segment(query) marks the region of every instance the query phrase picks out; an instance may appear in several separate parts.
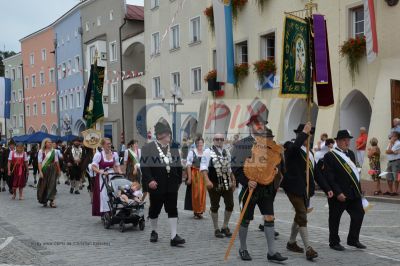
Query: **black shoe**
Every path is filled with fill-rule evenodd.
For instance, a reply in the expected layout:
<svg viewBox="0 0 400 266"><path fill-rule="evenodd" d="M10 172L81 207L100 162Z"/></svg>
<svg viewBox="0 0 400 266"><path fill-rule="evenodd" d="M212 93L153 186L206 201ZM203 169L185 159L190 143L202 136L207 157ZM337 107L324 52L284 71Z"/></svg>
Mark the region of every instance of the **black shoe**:
<svg viewBox="0 0 400 266"><path fill-rule="evenodd" d="M279 232L275 231L274 232L274 236L277 237L279 236Z"/></svg>
<svg viewBox="0 0 400 266"><path fill-rule="evenodd" d="M74 190L73 188L70 188L70 193L73 194Z"/></svg>
<svg viewBox="0 0 400 266"><path fill-rule="evenodd" d="M259 229L260 231L264 231L264 225L260 224L259 225Z"/></svg>
<svg viewBox="0 0 400 266"><path fill-rule="evenodd" d="M215 237L219 238L223 238L224 236L224 234L218 229L216 229L215 232Z"/></svg>
<svg viewBox="0 0 400 266"><path fill-rule="evenodd" d="M80 194L81 193L77 190L76 189L74 193L76 194Z"/></svg>
<svg viewBox="0 0 400 266"><path fill-rule="evenodd" d="M222 235L223 234L227 237L231 237L232 235L232 233L231 233L229 228L227 226L226 228L222 228L221 231Z"/></svg>
<svg viewBox="0 0 400 266"><path fill-rule="evenodd" d="M178 235L176 235L172 240L171 238L170 245L172 246L176 246L180 245L185 244L185 239L182 238Z"/></svg>
<svg viewBox="0 0 400 266"><path fill-rule="evenodd" d="M348 243L350 242L346 243L350 246L356 247L356 248L360 249L364 249L368 248L366 246L362 244L358 241L359 242L353 243Z"/></svg>
<svg viewBox="0 0 400 266"><path fill-rule="evenodd" d="M239 249L239 254L242 260L245 261L251 261L252 259L252 258L247 250L243 250Z"/></svg>
<svg viewBox="0 0 400 266"><path fill-rule="evenodd" d="M37 184L37 180L35 178L34 182L35 186Z"/></svg>
<svg viewBox="0 0 400 266"><path fill-rule="evenodd" d="M70 185L70 183L67 179L65 182L65 185Z"/></svg>
<svg viewBox="0 0 400 266"><path fill-rule="evenodd" d="M270 261L275 261L279 262L287 260L289 258L281 256L281 254L277 252L272 256L268 254L267 255L267 259Z"/></svg>
<svg viewBox="0 0 400 266"><path fill-rule="evenodd" d="M337 251L344 251L345 249L342 245L338 243L339 244L331 244L329 245L331 249L333 249Z"/></svg>
<svg viewBox="0 0 400 266"><path fill-rule="evenodd" d="M158 240L158 233L157 232L153 230L151 233L150 240L150 242L157 242Z"/></svg>

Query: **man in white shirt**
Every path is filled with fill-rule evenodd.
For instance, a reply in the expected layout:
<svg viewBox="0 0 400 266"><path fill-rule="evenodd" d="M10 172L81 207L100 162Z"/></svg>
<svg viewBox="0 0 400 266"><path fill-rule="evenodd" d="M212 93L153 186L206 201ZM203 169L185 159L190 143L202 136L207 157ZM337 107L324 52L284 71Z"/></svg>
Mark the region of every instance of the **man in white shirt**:
<svg viewBox="0 0 400 266"><path fill-rule="evenodd" d="M384 195L396 196L400 195L398 193L399 184L400 162L400 133L394 130L391 134L390 142L386 150L386 152L388 160L387 173L388 171L387 180L389 191L385 192ZM393 182L394 184L394 190L393 187Z"/></svg>

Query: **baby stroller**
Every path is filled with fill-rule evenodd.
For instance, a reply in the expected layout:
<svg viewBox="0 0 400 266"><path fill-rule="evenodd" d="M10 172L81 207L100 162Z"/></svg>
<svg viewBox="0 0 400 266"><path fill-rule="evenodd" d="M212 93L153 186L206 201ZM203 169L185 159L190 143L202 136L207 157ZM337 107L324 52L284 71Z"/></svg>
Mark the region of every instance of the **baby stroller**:
<svg viewBox="0 0 400 266"><path fill-rule="evenodd" d="M109 173L108 176L102 175L103 183L107 192L109 199L108 203L110 211L105 213L103 217L104 228L108 229L115 224L119 224L119 228L120 232L124 232L126 229L126 224L131 224L135 227L139 226L139 230L144 230L145 226L144 210L144 206L145 202L131 204L121 201L118 195L118 191L122 188L126 186L130 186L131 182L122 175Z"/></svg>

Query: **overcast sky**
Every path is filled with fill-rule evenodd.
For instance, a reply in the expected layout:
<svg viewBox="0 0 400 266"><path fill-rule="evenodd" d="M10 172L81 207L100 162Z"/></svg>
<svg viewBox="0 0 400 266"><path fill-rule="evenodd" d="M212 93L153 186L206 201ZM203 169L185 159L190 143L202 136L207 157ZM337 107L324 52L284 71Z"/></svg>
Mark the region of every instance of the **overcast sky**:
<svg viewBox="0 0 400 266"><path fill-rule="evenodd" d="M20 46L19 39L24 37L50 24L70 9L80 1L78 0L0 0L0 50L20 52ZM144 0L126 0L128 4L143 5Z"/></svg>

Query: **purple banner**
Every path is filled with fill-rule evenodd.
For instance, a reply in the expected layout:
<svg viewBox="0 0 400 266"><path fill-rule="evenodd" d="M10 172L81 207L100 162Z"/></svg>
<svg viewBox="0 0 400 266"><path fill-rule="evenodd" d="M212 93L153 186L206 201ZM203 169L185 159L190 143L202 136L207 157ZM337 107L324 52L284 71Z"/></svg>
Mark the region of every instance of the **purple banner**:
<svg viewBox="0 0 400 266"><path fill-rule="evenodd" d="M323 15L313 14L314 36L314 42L315 58L316 84L327 84L329 81L328 67L327 50L327 34L325 24L325 19Z"/></svg>

